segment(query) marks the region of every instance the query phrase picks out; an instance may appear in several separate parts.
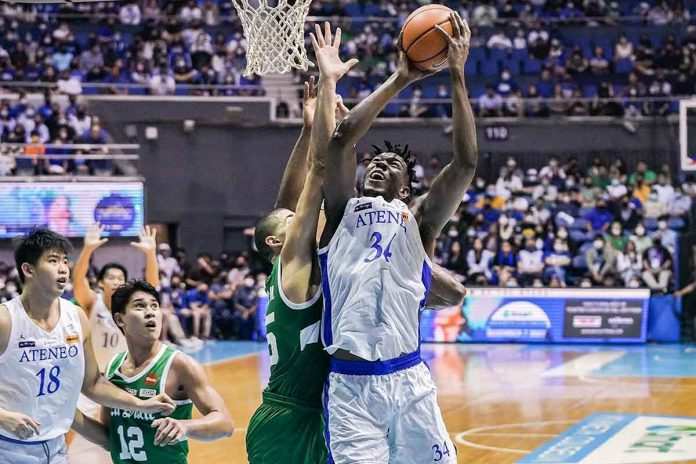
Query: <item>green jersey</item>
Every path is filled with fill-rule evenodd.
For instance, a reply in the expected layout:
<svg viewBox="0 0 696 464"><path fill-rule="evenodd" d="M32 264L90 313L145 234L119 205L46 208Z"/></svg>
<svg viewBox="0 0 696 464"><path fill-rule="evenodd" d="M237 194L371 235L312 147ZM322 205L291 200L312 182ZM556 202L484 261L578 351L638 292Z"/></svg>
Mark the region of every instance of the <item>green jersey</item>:
<svg viewBox="0 0 696 464"><path fill-rule="evenodd" d="M111 409L109 429L109 447L114 464L128 464L145 462L149 464L187 464L188 442L184 441L163 447L155 446L154 441L157 429L150 426L153 421L164 416L160 414L153 414L117 409ZM158 354L142 372L128 379L119 370L126 357L126 352L120 353L111 361L106 370L107 378L111 383L141 399L148 399L164 392L169 369L177 351L163 344ZM177 401L176 409L169 417L181 420L190 420L192 415L192 404L190 400Z"/></svg>
<svg viewBox="0 0 696 464"><path fill-rule="evenodd" d="M328 374L329 358L323 349L320 339L322 305L320 292L311 300L303 304L292 303L283 293L281 285L281 259L277 258L274 264L273 270L266 284L266 290L269 297L269 302L265 319L270 360L270 377L268 385L264 392L285 397L290 400L296 400L309 406L321 407L322 390Z"/></svg>
<svg viewBox="0 0 696 464"><path fill-rule="evenodd" d="M287 299L281 289L281 267L279 257L274 264L272 273L267 282L266 289L269 299L266 318L266 326L271 368L269 383L263 394L263 401L250 420L246 438L247 452L250 464L326 464L328 454L323 437L324 423L322 415L322 389L328 373L329 359L320 342L320 334L322 306L319 292L311 301L304 304L294 304Z"/></svg>

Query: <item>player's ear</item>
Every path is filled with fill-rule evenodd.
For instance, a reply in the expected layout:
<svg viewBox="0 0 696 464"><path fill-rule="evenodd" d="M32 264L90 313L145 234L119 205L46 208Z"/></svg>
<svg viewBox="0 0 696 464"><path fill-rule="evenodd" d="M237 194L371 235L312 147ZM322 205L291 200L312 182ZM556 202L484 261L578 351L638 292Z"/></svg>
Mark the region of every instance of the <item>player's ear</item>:
<svg viewBox="0 0 696 464"><path fill-rule="evenodd" d="M404 200L408 198L411 192L411 190L409 186L405 185L403 185L400 190L399 193L399 198L402 200Z"/></svg>
<svg viewBox="0 0 696 464"><path fill-rule="evenodd" d="M120 312L113 315L114 321L119 328L123 331L125 324L123 321L123 313L120 313Z"/></svg>
<svg viewBox="0 0 696 464"><path fill-rule="evenodd" d="M34 275L34 268L35 267L30 264L25 262L26 263L22 263L21 268L23 273L25 277L33 277Z"/></svg>

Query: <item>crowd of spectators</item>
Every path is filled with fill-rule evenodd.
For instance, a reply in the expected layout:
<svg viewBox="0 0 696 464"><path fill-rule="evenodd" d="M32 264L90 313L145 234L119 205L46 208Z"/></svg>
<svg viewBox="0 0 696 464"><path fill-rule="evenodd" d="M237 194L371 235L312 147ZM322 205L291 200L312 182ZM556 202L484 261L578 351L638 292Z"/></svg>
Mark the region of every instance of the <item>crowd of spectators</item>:
<svg viewBox="0 0 696 464"><path fill-rule="evenodd" d="M481 0L450 2L472 27L471 50L467 71L471 95L480 100L476 108L481 116L622 115L630 117L671 112L676 108L670 98L695 94L696 58L696 25L689 25L696 8L679 0L612 2L601 0ZM55 84L64 94L84 92L228 95L264 95L260 78L243 78L247 43L231 0L137 0L119 2L80 3L60 5L39 5L3 4L0 25L0 81L41 81ZM340 90L344 97L357 100L370 93L395 66L396 37L407 16L424 2L403 0L399 2L330 0L311 2L310 15L331 17L334 24L344 26L343 54L360 58L360 65L352 70ZM449 98L448 89L433 80L405 96L411 101L391 110L397 116L448 116L448 105L422 101ZM663 99L651 104L645 103L645 97ZM87 82L101 86L82 89Z"/></svg>
<svg viewBox="0 0 696 464"><path fill-rule="evenodd" d="M688 224L696 191L691 184L676 184L668 164L662 165L656 173L643 161L638 162L634 170L630 172L622 160L606 163L598 158L584 171L573 158L562 164L555 157L541 169L520 170L515 159L510 156L495 182L489 183L478 177L438 242L435 260L452 271L467 285L511 287L646 287L656 292L672 291L678 232ZM428 169L418 169L425 188L439 165L439 160L433 156Z"/></svg>
<svg viewBox="0 0 696 464"><path fill-rule="evenodd" d="M28 101L26 94L22 93L15 100L0 99L0 176L17 175L111 175L113 171L113 163L108 157L109 153L107 147L93 147L108 143L108 135L102 127L99 117L88 113L87 106L74 95L69 96L67 105L63 108L53 98L51 91L45 90L42 104L34 105ZM83 155L106 155L106 159L85 159ZM90 148L76 149L67 146L75 144L94 145Z"/></svg>

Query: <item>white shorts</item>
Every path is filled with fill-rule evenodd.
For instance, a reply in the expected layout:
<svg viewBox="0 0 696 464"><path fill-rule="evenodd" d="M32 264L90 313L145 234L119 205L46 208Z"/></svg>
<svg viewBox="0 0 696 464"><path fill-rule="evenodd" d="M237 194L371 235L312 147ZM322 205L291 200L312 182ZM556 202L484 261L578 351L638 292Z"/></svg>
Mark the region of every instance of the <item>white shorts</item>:
<svg viewBox="0 0 696 464"><path fill-rule="evenodd" d="M0 464L68 464L68 458L64 435L54 439L41 442L24 442L6 437L0 437Z"/></svg>
<svg viewBox="0 0 696 464"><path fill-rule="evenodd" d="M332 359L329 379L324 391L325 416L327 431L325 436L330 453L329 463L346 464L426 464L430 463L453 464L457 462L456 449L446 429L437 401L437 390L428 368L420 358L420 353L414 353L398 359L384 362L355 362Z"/></svg>

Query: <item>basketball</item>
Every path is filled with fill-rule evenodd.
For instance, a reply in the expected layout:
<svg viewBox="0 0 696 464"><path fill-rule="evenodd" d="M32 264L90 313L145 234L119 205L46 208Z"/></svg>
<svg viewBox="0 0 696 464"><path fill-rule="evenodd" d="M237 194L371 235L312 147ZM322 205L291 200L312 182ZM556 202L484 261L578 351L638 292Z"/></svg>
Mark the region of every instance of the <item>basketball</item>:
<svg viewBox="0 0 696 464"><path fill-rule="evenodd" d="M408 17L402 29L402 47L410 61L418 68L427 71L436 71L447 65L447 55L448 45L445 39L435 26L439 24L448 34L452 35L452 25L449 16L452 10L446 6L437 4L431 4L417 9Z"/></svg>

